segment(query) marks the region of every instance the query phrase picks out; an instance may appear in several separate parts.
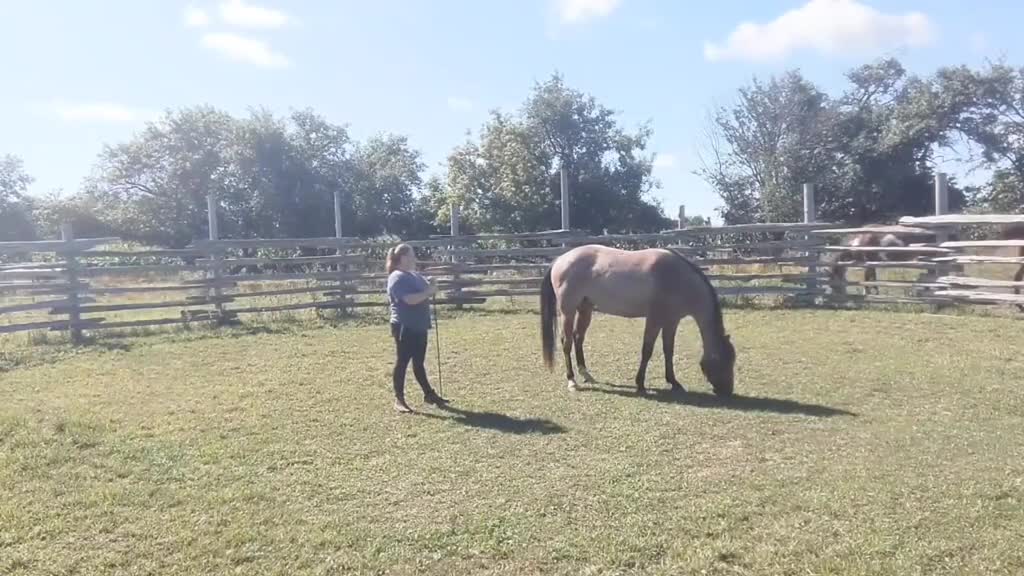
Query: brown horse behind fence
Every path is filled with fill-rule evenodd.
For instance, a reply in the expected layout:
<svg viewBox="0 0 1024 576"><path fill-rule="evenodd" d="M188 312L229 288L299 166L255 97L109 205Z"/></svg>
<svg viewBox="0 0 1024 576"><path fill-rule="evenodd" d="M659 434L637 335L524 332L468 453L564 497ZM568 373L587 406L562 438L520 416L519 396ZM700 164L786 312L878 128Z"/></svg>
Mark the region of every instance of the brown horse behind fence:
<svg viewBox="0 0 1024 576"><path fill-rule="evenodd" d="M833 282L845 281L846 268L851 264L862 264L866 262L886 261L891 262L912 260L917 256L905 252L895 253L882 251L876 252L843 251L839 253L830 270L830 276ZM894 234L881 232L863 232L847 238L843 245L854 247L861 246L896 247L906 246L908 242ZM997 238L1001 240L1017 240L1024 239L1024 225L1013 225L1000 228ZM903 237L911 243L933 243L936 239L935 234L919 235L915 234ZM875 282L877 277L875 268L864 268L864 282ZM1024 264L1015 273L1013 280L1018 283L1024 280ZM1024 256L1024 248L1015 248L1010 251L1018 257ZM979 249L980 252L1006 252L1006 248L998 249ZM865 287L865 294L873 290L877 295L878 287ZM1015 294L1020 294L1020 288L1016 287L1013 290ZM868 225L864 228L869 228L881 225ZM1018 306L1023 311L1024 306Z"/></svg>
<svg viewBox="0 0 1024 576"><path fill-rule="evenodd" d="M584 341L594 310L621 317L646 319L639 369L634 380L639 393L645 392L645 373L657 338L661 334L665 361L665 378L674 390L684 391L674 374L673 360L675 336L681 319L691 315L696 322L703 340L703 355L699 365L718 396L728 397L733 393L734 381L735 350L725 329L717 292L699 267L675 252L663 249L627 251L596 245L588 245L573 249L556 259L544 277L541 293L542 341L544 363L551 370L554 361L556 318L560 320L566 377L570 391L578 387L572 365L572 353L574 348L579 369L586 383L595 382L587 369L584 351Z"/></svg>

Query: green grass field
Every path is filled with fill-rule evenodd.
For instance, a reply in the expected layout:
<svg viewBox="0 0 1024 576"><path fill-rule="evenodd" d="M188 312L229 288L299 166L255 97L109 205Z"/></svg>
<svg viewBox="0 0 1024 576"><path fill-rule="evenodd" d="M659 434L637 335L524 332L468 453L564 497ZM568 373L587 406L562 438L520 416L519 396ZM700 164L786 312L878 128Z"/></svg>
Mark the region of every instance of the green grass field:
<svg viewBox="0 0 1024 576"><path fill-rule="evenodd" d="M685 323L677 345L677 368L690 393L671 396L662 382L660 345L649 371L650 397L639 398L632 389L643 323L598 316L588 346L591 370L603 384L573 394L540 364L537 315L495 310L442 320L444 392L458 401L449 412L429 408L409 417L391 413L388 373L392 346L383 324L272 324L239 329L108 339L77 349L56 343L29 346L25 337L0 342L0 574L974 574L1024 573L1024 361L1019 320L873 312L729 310L726 321L738 350L737 399L721 404L699 376L696 329ZM409 400L420 410L414 383Z"/></svg>

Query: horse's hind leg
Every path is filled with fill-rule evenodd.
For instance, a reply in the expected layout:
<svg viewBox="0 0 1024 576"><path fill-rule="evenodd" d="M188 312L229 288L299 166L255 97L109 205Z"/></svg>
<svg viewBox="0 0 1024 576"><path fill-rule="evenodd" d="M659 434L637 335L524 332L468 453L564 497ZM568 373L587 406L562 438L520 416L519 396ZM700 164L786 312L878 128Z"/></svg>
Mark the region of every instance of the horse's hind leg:
<svg viewBox="0 0 1024 576"><path fill-rule="evenodd" d="M684 388L677 380L674 370L674 352L675 338L680 319L666 322L662 329L662 334L663 352L665 363L665 376L666 382L670 384L673 391L685 392Z"/></svg>
<svg viewBox="0 0 1024 576"><path fill-rule="evenodd" d="M658 320L654 318L653 312L646 319L640 363L635 380L637 392L643 394L646 390L645 385L645 381L647 366L653 353L654 345L661 327Z"/></svg>
<svg viewBox="0 0 1024 576"><path fill-rule="evenodd" d="M567 385L570 390L576 390L577 386L574 372L572 366L572 352L574 341L575 309L568 312L563 312L561 316L562 322L562 344L566 375Z"/></svg>
<svg viewBox="0 0 1024 576"><path fill-rule="evenodd" d="M577 309L577 314L574 343L577 365L585 383L591 384L595 382L587 367L584 350L584 345L586 334L592 320L593 308L593 304L588 300L585 299Z"/></svg>
<svg viewBox="0 0 1024 576"><path fill-rule="evenodd" d="M864 270L864 282L877 282L877 275L875 267L866 267ZM866 295L873 293L878 296L879 290L878 286L865 286L864 291Z"/></svg>
<svg viewBox="0 0 1024 576"><path fill-rule="evenodd" d="M1024 266L1021 266L1016 273L1014 277L1014 282L1021 282L1024 278ZM1020 295L1021 291L1019 287L1014 287L1014 294ZM1017 305L1018 310L1024 312L1024 305Z"/></svg>

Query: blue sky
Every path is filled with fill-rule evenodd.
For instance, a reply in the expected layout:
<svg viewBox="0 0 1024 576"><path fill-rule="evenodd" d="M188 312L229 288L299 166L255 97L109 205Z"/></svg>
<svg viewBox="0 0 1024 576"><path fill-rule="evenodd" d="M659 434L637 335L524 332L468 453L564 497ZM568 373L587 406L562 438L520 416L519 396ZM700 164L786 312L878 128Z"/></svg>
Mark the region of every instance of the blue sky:
<svg viewBox="0 0 1024 576"><path fill-rule="evenodd" d="M595 95L602 103L619 111L626 127L651 119L654 128L653 151L659 154L656 175L664 185L657 193L670 215L684 202L690 214L711 215L719 201L695 175L705 115L716 104L729 104L737 88L753 78L797 67L821 86L832 91L842 85L844 70L880 55L897 55L911 71L926 73L946 63L981 64L987 56L1024 64L1018 26L1024 19L1024 3L982 0L968 9L966 2L947 0L782 0L694 2L643 0L302 0L159 0L0 0L0 51L5 79L0 94L0 153L20 156L37 181L31 192L75 191L105 143L121 142L166 108L208 103L237 114L259 105L281 113L310 106L332 121L347 125L358 139L384 130L406 134L423 153L430 171L439 171L449 150L482 124L491 108L514 109L526 98L534 82L561 71L570 85Z"/></svg>

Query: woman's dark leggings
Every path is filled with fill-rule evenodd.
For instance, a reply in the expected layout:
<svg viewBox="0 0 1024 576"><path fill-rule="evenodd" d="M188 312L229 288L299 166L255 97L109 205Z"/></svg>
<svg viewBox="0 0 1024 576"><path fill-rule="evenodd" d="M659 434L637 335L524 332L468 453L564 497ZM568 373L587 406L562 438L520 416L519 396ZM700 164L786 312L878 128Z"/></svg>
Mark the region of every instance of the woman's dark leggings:
<svg viewBox="0 0 1024 576"><path fill-rule="evenodd" d="M425 361L428 339L428 332L422 331L410 330L399 324L392 324L391 329L396 345L396 360L393 372L393 385L396 398L404 399L405 378L409 361L413 363L413 370L417 381L426 396L434 393L427 377L425 366Z"/></svg>

